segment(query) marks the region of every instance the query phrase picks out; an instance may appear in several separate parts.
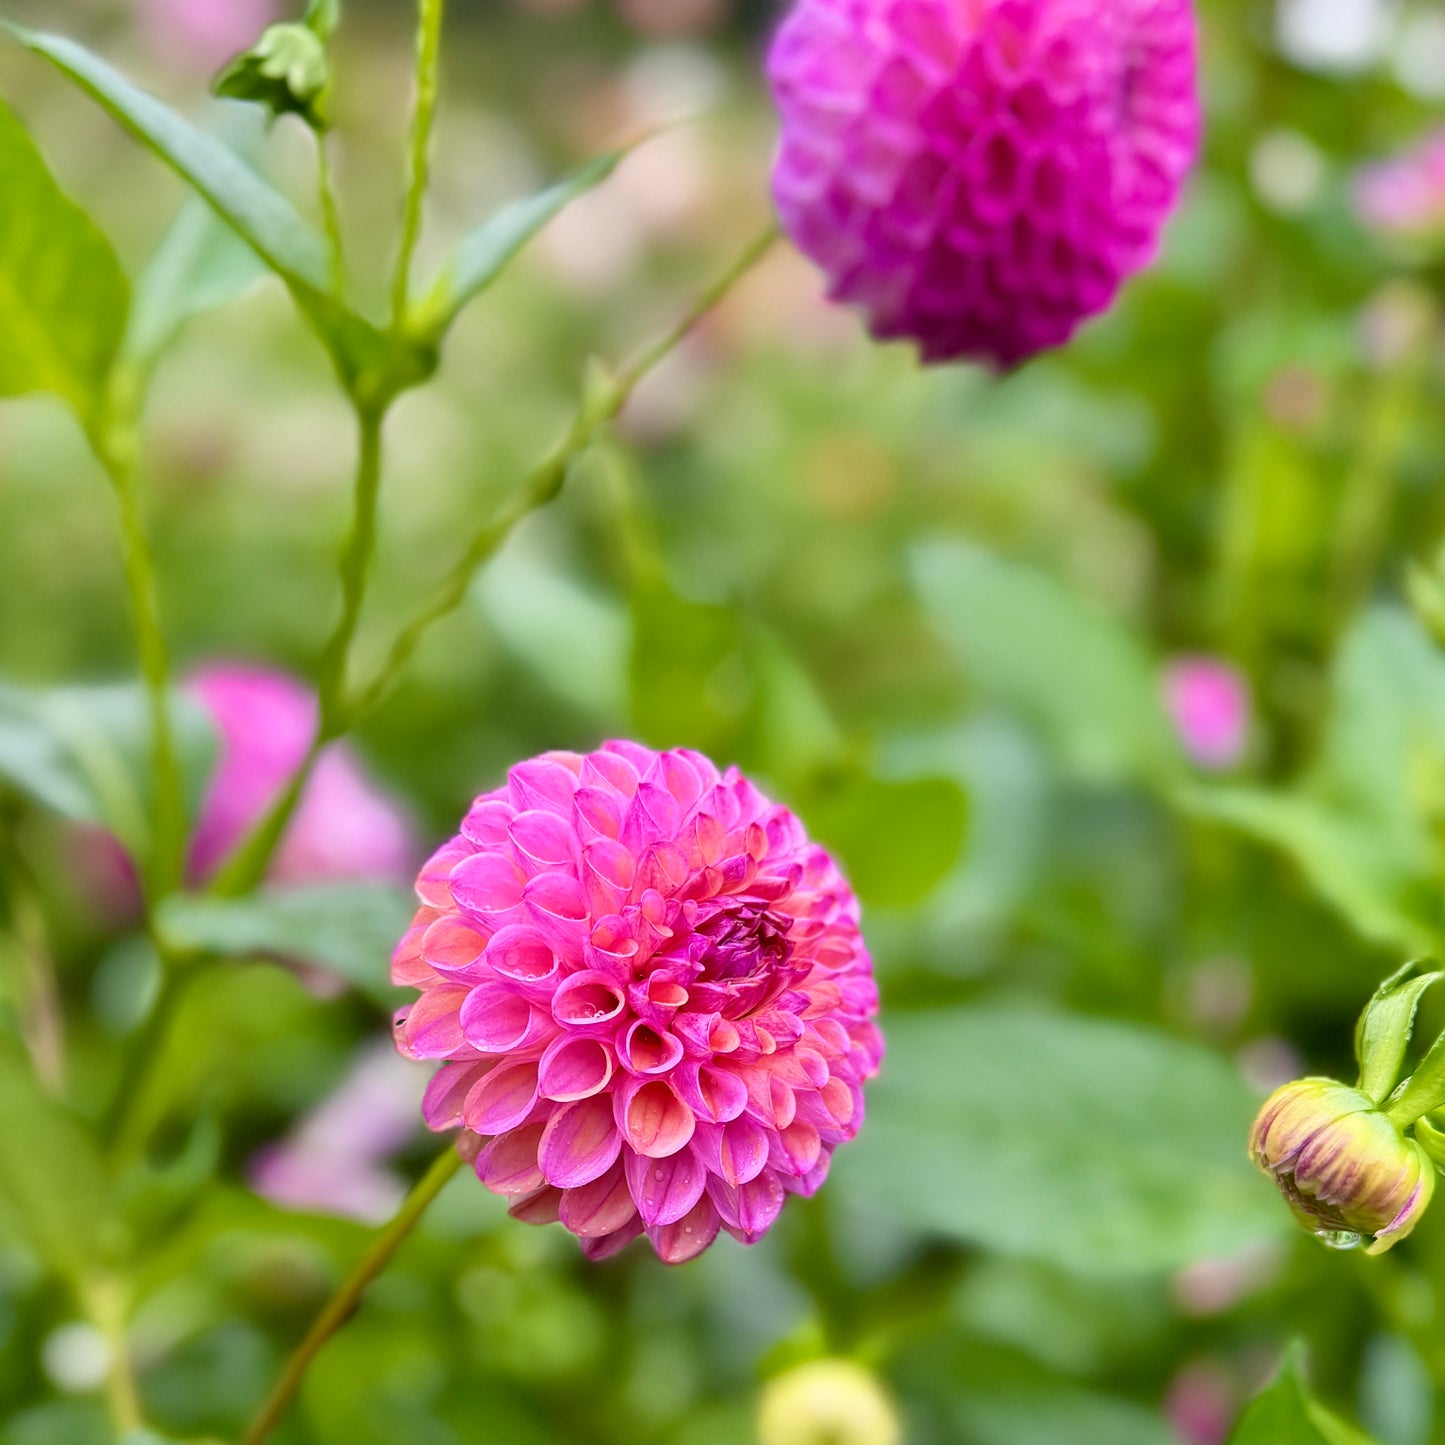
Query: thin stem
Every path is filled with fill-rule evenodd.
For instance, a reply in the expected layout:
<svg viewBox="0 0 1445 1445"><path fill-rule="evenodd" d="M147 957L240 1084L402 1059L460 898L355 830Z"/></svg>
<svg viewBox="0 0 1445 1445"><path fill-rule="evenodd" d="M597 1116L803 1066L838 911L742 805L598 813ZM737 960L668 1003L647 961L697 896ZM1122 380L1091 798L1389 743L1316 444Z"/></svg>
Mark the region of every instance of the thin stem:
<svg viewBox="0 0 1445 1445"><path fill-rule="evenodd" d="M379 1276L408 1235L462 1164L462 1157L453 1145L448 1145L407 1197L397 1214L381 1231L317 1317L304 1339L290 1357L282 1374L242 1439L241 1445L261 1445L276 1427L296 1394L312 1361L334 1334L345 1325L358 1308L366 1288Z"/></svg>
<svg viewBox="0 0 1445 1445"><path fill-rule="evenodd" d="M143 1428L144 1420L127 1337L125 1296L119 1282L109 1275L86 1280L82 1289L83 1304L93 1324L105 1340L107 1347L107 1363L105 1391L109 1412L118 1434L123 1437L130 1432Z"/></svg>
<svg viewBox="0 0 1445 1445"><path fill-rule="evenodd" d="M0 861L4 862L8 883L6 889L17 964L21 1032L37 1078L51 1092L61 1091L65 1069L64 1017L38 884L24 857L15 834L19 824L0 817Z"/></svg>
<svg viewBox="0 0 1445 1445"><path fill-rule="evenodd" d="M381 700L402 673L430 628L463 603L479 571L495 555L521 521L553 500L561 492L573 466L626 405L638 386L694 329L765 254L779 237L775 226L770 226L747 246L721 276L707 288L674 326L643 350L614 377L592 373L585 398L562 440L528 477L520 491L477 534L440 586L398 635L381 666L350 707L353 721Z"/></svg>
<svg viewBox="0 0 1445 1445"><path fill-rule="evenodd" d="M332 270L332 288L338 299L344 299L346 288L345 254L341 221L334 181L328 133L322 132L316 136L318 163L318 183L323 221L330 249Z"/></svg>
<svg viewBox="0 0 1445 1445"><path fill-rule="evenodd" d="M136 476L134 436L129 430L99 425L90 431L90 441L112 484L120 524L125 577L149 704L155 795L154 836L146 889L151 901L168 896L180 883L184 849L184 791L169 705L170 676L168 652L161 625L154 564L144 526Z"/></svg>
<svg viewBox="0 0 1445 1445"><path fill-rule="evenodd" d="M259 885L300 801L307 782L325 746L348 727L345 697L351 650L361 616L375 550L382 465L382 434L386 406L357 403L358 455L352 527L341 552L342 614L323 650L319 668L319 719L316 733L306 755L275 803L219 870L209 890L217 896L240 897Z"/></svg>
<svg viewBox="0 0 1445 1445"><path fill-rule="evenodd" d="M445 5L444 0L420 0L416 55L416 85L410 137L408 184L404 207L402 232L393 276L392 297L393 325L402 326L408 308L411 268L420 235L425 201L430 181L430 149L439 92L440 47Z"/></svg>

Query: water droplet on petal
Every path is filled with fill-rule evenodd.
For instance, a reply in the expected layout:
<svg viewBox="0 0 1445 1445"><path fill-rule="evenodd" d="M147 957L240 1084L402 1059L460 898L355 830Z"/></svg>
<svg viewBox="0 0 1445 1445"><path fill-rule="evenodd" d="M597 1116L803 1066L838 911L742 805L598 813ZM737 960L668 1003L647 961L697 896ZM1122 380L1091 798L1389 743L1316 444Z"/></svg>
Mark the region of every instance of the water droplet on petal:
<svg viewBox="0 0 1445 1445"><path fill-rule="evenodd" d="M1346 1230L1336 1230L1322 1229L1315 1231L1315 1237L1327 1247L1335 1250L1346 1251L1356 1249L1364 1243L1364 1236L1358 1233Z"/></svg>
<svg viewBox="0 0 1445 1445"><path fill-rule="evenodd" d="M654 1174L654 1179L660 1182L664 1179L664 1170L660 1167L655 1169Z"/></svg>

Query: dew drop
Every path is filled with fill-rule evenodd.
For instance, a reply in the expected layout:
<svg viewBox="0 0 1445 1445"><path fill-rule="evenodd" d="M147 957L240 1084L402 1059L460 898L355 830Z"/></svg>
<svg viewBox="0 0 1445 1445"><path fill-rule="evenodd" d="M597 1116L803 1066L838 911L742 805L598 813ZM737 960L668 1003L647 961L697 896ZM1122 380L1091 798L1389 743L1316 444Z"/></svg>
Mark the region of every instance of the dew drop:
<svg viewBox="0 0 1445 1445"><path fill-rule="evenodd" d="M1315 1237L1327 1247L1335 1250L1346 1251L1356 1249L1364 1243L1364 1236L1358 1233L1346 1230L1336 1230L1322 1229L1315 1231Z"/></svg>
<svg viewBox="0 0 1445 1445"><path fill-rule="evenodd" d="M664 1179L664 1170L660 1167L655 1169L654 1174L654 1179L660 1182Z"/></svg>

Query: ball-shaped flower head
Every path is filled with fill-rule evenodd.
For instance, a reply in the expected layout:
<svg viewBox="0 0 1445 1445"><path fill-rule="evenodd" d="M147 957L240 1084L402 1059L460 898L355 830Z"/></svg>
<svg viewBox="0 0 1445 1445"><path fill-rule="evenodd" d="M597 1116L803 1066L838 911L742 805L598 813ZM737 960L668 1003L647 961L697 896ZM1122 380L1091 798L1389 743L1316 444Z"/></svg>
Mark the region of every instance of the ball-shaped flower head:
<svg viewBox="0 0 1445 1445"><path fill-rule="evenodd" d="M861 305L878 339L912 338L927 362L973 357L1006 368L1067 339L1082 320L1108 307L1123 280L1149 262L1197 151L1199 124L1195 24L1190 0L797 0L771 48L769 71L783 121L773 188L784 228L829 277L832 298Z"/></svg>
<svg viewBox="0 0 1445 1445"><path fill-rule="evenodd" d="M444 1060L423 1101L425 1119L436 1131L461 1127L488 1140L475 1156L477 1176L527 1222L562 1221L594 1259L617 1251L645 1230L661 1259L675 1264L701 1253L723 1228L747 1244L770 1229L789 1194L811 1195L824 1182L833 1148L856 1134L863 1117L862 1083L876 1073L884 1045L873 1020L879 1003L855 896L828 853L810 842L798 820L732 769L723 775L702 755L613 742L586 756L558 752L515 766L504 787L477 800L454 838L427 863L417 884L422 907L393 959L393 980L422 992L395 1022L398 1047L413 1058Z"/></svg>

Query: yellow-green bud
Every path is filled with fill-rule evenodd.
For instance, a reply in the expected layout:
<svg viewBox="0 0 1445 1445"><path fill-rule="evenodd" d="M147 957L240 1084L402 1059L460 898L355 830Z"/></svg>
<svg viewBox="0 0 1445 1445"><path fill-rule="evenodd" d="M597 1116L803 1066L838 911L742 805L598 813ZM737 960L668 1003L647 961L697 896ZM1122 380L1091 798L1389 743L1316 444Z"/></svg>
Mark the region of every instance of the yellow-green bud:
<svg viewBox="0 0 1445 1445"><path fill-rule="evenodd" d="M1367 1094L1332 1080L1312 1077L1285 1085L1267 1099L1250 1131L1249 1157L1275 1181L1299 1222L1327 1244L1344 1249L1366 1244L1368 1253L1381 1253L1409 1233L1431 1201L1436 1169L1420 1144L1381 1111Z"/></svg>
<svg viewBox="0 0 1445 1445"><path fill-rule="evenodd" d="M793 1369L771 1381L763 1391L759 1419L759 1445L899 1445L903 1437L898 1413L890 1397L874 1374L852 1361L826 1358Z"/></svg>

